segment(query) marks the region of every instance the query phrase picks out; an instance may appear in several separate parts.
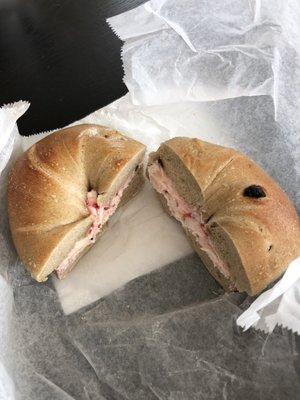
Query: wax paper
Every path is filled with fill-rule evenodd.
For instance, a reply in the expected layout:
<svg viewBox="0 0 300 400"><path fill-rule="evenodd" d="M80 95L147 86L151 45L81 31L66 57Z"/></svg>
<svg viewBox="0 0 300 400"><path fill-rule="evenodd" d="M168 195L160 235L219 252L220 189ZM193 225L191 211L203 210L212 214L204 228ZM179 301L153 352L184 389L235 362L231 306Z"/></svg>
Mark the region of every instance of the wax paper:
<svg viewBox="0 0 300 400"><path fill-rule="evenodd" d="M165 220L167 231L153 253L146 256L147 266L136 248L132 257L133 269L128 254L123 265L114 262L113 242L103 237L107 244L102 265L92 265L83 259L61 287L54 276L44 284L36 283L23 268L12 245L6 218L5 189L7 174L17 154L44 135L21 140L14 124L20 113L19 103L0 114L1 137L0 150L7 146L0 154L1 165L6 166L1 175L1 257L0 272L1 320L0 399L108 399L174 399L298 399L300 391L299 337L290 330L277 326L271 335L251 329L245 332L237 326L236 320L255 300L241 294L226 295L205 269L196 255L192 253L176 223ZM267 170L281 185L293 200L297 201L299 109L296 96L298 84L298 26L299 6L296 1L257 2L245 1L183 1L153 1L109 22L112 27L126 42L122 54L129 95L79 121L106 124L142 141L152 150L169 137L180 135L193 136L225 145L230 145L246 153ZM113 219L111 229L123 221L130 222L123 245L124 254L131 240L141 239L141 231L134 226L135 217L139 224L146 223L140 216L129 215L141 206L142 213L151 194L146 190ZM153 233L165 216L159 212L158 203L151 201L153 208L147 213L151 216ZM108 262L115 274L100 274ZM174 246L166 247L168 237L175 234ZM122 274L125 270L131 272L124 278ZM151 61L143 59L145 53ZM24 112L27 104L21 103ZM135 258L140 257L140 267ZM94 268L89 277L89 267ZM212 64L208 63L212 52Z"/></svg>
<svg viewBox="0 0 300 400"><path fill-rule="evenodd" d="M236 0L211 2L196 0L151 0L134 11L109 19L109 23L114 31L125 43L122 49L122 56L124 68L124 81L129 89L130 101L142 109L144 114L153 116L154 120L170 131L170 136L178 135L193 136L237 148L247 154L272 175L288 193L299 209L300 142L299 138L300 120L299 115L300 103L296 93L300 88L300 68L299 64L300 30L296 20L300 20L300 4L295 1L250 1ZM290 267L284 279L276 287L259 298L247 313L239 318L238 323L247 329L252 325L271 333L277 323L300 333L300 304L299 299L300 285L298 273L299 260ZM132 22L129 26L128 19Z"/></svg>

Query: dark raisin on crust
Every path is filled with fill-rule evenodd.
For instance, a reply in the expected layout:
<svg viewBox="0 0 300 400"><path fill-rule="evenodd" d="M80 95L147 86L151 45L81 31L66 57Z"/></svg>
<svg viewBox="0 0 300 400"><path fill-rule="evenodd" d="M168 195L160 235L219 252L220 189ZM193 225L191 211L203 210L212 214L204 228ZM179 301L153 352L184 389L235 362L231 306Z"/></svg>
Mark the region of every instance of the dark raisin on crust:
<svg viewBox="0 0 300 400"><path fill-rule="evenodd" d="M266 195L265 191L261 186L257 185L251 185L244 190L243 195L247 197L256 198L266 197Z"/></svg>
<svg viewBox="0 0 300 400"><path fill-rule="evenodd" d="M137 172L138 168L139 170L139 165L136 166L134 171Z"/></svg>
<svg viewBox="0 0 300 400"><path fill-rule="evenodd" d="M164 166L163 163L160 157L159 159L158 157L157 161L163 169Z"/></svg>

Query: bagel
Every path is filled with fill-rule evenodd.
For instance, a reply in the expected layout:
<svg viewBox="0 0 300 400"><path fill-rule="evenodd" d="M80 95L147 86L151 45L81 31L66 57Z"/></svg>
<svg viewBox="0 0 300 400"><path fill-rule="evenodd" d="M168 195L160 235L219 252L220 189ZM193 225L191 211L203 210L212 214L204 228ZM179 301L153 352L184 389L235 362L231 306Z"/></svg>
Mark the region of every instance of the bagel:
<svg viewBox="0 0 300 400"><path fill-rule="evenodd" d="M40 282L44 281L55 270L58 277L63 278L74 266L83 254L85 254L101 235L110 216L138 192L144 182L143 173L144 145L117 132L102 126L85 124L60 130L46 137L32 146L19 158L10 172L8 184L8 214L12 238L21 260L34 279Z"/></svg>
<svg viewBox="0 0 300 400"><path fill-rule="evenodd" d="M177 137L163 143L156 152L150 154L147 170L147 175L167 212L180 221L192 245L213 277L228 291L238 290L253 295L257 294L281 275L291 261L300 255L300 232L298 215L294 207L282 189L259 167L252 160L232 149L223 147L196 139Z"/></svg>

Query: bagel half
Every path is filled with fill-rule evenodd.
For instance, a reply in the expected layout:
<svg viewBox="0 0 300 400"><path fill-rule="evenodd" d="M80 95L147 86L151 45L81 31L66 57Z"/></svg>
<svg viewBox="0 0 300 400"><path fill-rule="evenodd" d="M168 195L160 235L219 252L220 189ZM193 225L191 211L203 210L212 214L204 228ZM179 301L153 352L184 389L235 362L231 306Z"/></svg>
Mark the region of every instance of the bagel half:
<svg viewBox="0 0 300 400"><path fill-rule="evenodd" d="M133 197L140 189L144 182L143 173L144 145L117 132L106 127L95 125L80 125L58 131L46 137L31 147L18 159L9 176L8 189L8 213L12 237L19 255L26 268L37 281L44 281L55 270L59 278L63 278L73 267L79 259L93 244L103 231L108 220L118 207Z"/></svg>
<svg viewBox="0 0 300 400"><path fill-rule="evenodd" d="M164 142L155 153L151 153L147 170L147 174L151 183L156 190L167 212L181 222L186 233L196 251L209 271L220 284L228 291L238 290L253 295L257 294L281 275L291 261L300 255L300 232L298 215L290 200L277 184L259 167L245 156L232 149L222 147L195 139L179 137Z"/></svg>

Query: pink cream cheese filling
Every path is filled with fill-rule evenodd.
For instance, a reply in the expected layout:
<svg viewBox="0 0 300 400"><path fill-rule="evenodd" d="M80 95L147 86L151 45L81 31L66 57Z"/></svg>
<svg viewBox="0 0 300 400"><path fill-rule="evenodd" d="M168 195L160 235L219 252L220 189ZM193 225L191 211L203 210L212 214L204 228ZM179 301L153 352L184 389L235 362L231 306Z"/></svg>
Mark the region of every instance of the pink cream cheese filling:
<svg viewBox="0 0 300 400"><path fill-rule="evenodd" d="M87 232L86 237L83 238L76 242L73 248L68 255L55 270L58 278L61 279L72 269L74 263L84 251L87 248L96 241L97 236L100 232L107 221L115 212L121 200L123 194L125 190L129 185L135 174L131 173L125 182L119 189L108 204L98 204L97 200L98 194L96 190L92 190L87 193L86 205L92 217L93 221L91 226Z"/></svg>
<svg viewBox="0 0 300 400"><path fill-rule="evenodd" d="M212 241L207 233L206 225L200 212L188 204L177 192L172 182L167 176L162 167L157 161L148 167L148 172L150 181L155 190L164 196L171 213L181 224L195 236L202 250L206 253L213 263L216 268L226 277L229 279L230 275L227 264L221 260L214 246Z"/></svg>

